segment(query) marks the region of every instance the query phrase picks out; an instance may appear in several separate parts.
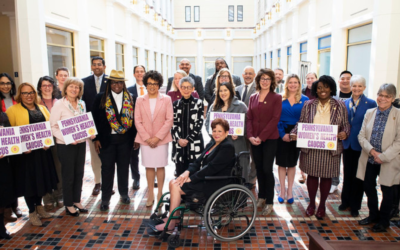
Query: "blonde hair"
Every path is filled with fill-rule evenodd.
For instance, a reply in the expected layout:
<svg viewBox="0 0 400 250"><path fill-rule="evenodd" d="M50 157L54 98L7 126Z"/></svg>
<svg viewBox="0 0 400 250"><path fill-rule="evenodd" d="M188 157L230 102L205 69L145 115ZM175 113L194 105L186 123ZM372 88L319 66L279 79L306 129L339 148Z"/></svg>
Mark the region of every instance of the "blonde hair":
<svg viewBox="0 0 400 250"><path fill-rule="evenodd" d="M27 86L31 87L32 90L35 94L35 99L34 103L37 104L38 104L39 100L38 99L37 92L33 85L31 83L25 82L23 83L21 83L18 87L16 96L15 100L17 103L21 103L22 102L21 93L23 87Z"/></svg>
<svg viewBox="0 0 400 250"><path fill-rule="evenodd" d="M287 78L284 85L284 92L282 96L284 101L285 100L289 98L288 82L289 84L290 79L295 78L296 78L299 84L299 87L295 95L295 103L297 103L301 100L302 92L300 78L295 74L289 74Z"/></svg>
<svg viewBox="0 0 400 250"><path fill-rule="evenodd" d="M66 91L69 85L74 84L78 86L79 86L80 91L77 97L79 100L83 96L84 86L84 84L82 80L76 77L68 77L64 83L62 91L62 95L64 98L67 94L66 95Z"/></svg>
<svg viewBox="0 0 400 250"><path fill-rule="evenodd" d="M174 74L173 81L173 85L172 83L171 90L174 91L178 91L178 90L175 84L175 74L178 73L181 75L183 76L181 77L186 77L188 76L186 72L182 70L177 70Z"/></svg>
<svg viewBox="0 0 400 250"><path fill-rule="evenodd" d="M224 68L220 69L217 75L215 83L215 88L214 90L216 95L218 94L217 91L219 87L220 83L220 75L224 73L224 72L228 72L229 74L229 82L232 84L234 93L235 93L235 85L233 81L232 75L228 68Z"/></svg>

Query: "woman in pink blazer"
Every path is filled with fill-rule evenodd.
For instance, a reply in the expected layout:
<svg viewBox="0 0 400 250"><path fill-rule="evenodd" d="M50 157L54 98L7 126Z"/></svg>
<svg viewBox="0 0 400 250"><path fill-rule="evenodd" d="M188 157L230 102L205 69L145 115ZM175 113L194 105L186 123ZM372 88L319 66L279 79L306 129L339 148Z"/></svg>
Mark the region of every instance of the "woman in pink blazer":
<svg viewBox="0 0 400 250"><path fill-rule="evenodd" d="M173 123L173 109L170 97L159 93L159 90L163 83L163 77L159 72L151 70L144 75L143 82L147 90L147 94L138 98L136 102L135 115L135 124L137 131L137 135L134 142L141 144L142 165L146 167L146 175L149 192L146 204L148 207L153 205L154 201L154 186L155 174L157 171L158 189L158 201L161 197L165 176L165 171L164 167L168 164L168 143L172 141L171 130Z"/></svg>

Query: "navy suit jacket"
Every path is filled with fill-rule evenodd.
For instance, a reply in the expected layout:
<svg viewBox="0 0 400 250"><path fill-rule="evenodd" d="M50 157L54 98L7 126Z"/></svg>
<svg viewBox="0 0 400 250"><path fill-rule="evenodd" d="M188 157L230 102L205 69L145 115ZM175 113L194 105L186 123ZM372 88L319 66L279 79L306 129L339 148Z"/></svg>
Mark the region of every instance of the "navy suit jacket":
<svg viewBox="0 0 400 250"><path fill-rule="evenodd" d="M203 86L202 79L200 76L189 73L189 76L195 81L195 85L194 86L195 90L198 94L199 95L199 99L204 100L204 90ZM173 79L173 77L169 77L171 78L168 78L168 81L166 93L171 90Z"/></svg>
<svg viewBox="0 0 400 250"><path fill-rule="evenodd" d="M136 85L136 82L134 85L128 88L127 87L128 93L129 91L134 98L135 96L135 100L138 96Z"/></svg>
<svg viewBox="0 0 400 250"><path fill-rule="evenodd" d="M377 105L375 101L366 97L367 96L363 96L360 101L355 113L355 115L353 119L353 121L351 121L350 109L349 105L351 101L352 98L350 98L345 101L345 105L347 110L348 116L348 120L351 127L349 137L345 140L343 141L343 145L344 149L348 149L350 146L353 150L357 151L361 151L362 149L357 138L359 133L361 129L365 114L366 114L367 110L373 108L377 107Z"/></svg>
<svg viewBox="0 0 400 250"><path fill-rule="evenodd" d="M81 80L84 82L84 90L82 98L86 105L86 110L87 112L91 112L94 101L97 94L95 80L94 75L91 75ZM101 81L100 92L105 92L107 79L105 79L106 75L103 75L103 77Z"/></svg>

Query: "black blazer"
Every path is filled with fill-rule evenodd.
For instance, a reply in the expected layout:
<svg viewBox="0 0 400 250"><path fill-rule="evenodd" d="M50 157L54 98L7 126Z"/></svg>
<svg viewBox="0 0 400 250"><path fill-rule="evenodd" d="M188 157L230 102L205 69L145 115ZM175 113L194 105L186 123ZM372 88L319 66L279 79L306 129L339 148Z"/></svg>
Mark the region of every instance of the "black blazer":
<svg viewBox="0 0 400 250"><path fill-rule="evenodd" d="M195 160L194 162L189 164L188 170L190 174L191 183L194 184L199 182L204 181L206 176L230 176L233 167L235 162L235 149L233 143L225 138L208 156L204 156L215 144L214 140L210 141L202 153L200 157ZM206 185L206 188L215 191L219 188L231 182L228 178L227 180L207 181L210 185Z"/></svg>
<svg viewBox="0 0 400 250"><path fill-rule="evenodd" d="M92 109L93 103L97 94L95 80L94 75L91 75L81 80L84 82L84 90L82 98L83 102L84 100L86 105L86 111L91 113ZM107 79L105 79L106 75L103 75L100 88L100 93L105 91L106 89L106 85Z"/></svg>
<svg viewBox="0 0 400 250"><path fill-rule="evenodd" d="M127 87L128 93L129 91L131 95L136 99L138 96L137 88L136 87L136 82L134 85L128 88Z"/></svg>
<svg viewBox="0 0 400 250"><path fill-rule="evenodd" d="M195 83L194 87L199 96L199 99L204 100L204 94L205 96L203 84L202 82L202 78L200 76L190 73L189 75L195 82ZM173 79L173 77L169 77L171 78L168 78L168 83L166 91L167 94L169 90L170 91L172 85Z"/></svg>
<svg viewBox="0 0 400 250"><path fill-rule="evenodd" d="M111 141L111 127L109 123L106 115L105 108L100 108L101 99L104 93L100 93L96 95L93 105L92 113L98 134L93 141L99 140L103 149L109 146ZM136 136L137 132L136 128L134 124L134 116L133 118L132 127L124 135L126 136L126 140L129 140L133 144L134 140ZM121 118L117 110L116 115L118 120ZM112 99L113 106L116 107L114 99ZM133 96L133 102L135 103L136 98ZM133 106L133 111L135 108Z"/></svg>
<svg viewBox="0 0 400 250"><path fill-rule="evenodd" d="M212 75L207 78L205 86L205 97L208 104L208 106L210 106L215 98L215 94L214 92L215 88L215 84L216 76L212 82L213 75ZM231 75L236 88L242 84L241 81L240 77L233 74L231 74ZM240 94L239 96L239 100L241 100ZM213 97L214 95L214 99Z"/></svg>

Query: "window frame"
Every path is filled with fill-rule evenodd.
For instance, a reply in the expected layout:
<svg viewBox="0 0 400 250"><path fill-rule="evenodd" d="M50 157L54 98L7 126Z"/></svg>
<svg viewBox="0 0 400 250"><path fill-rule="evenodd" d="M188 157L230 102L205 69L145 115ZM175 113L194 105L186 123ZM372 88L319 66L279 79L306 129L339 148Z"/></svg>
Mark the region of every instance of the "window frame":
<svg viewBox="0 0 400 250"><path fill-rule="evenodd" d="M300 62L301 60L301 56L305 54L307 55L308 49L308 42L306 41L307 42L300 43L300 49L299 47L300 53L299 52L300 55ZM302 45L303 45L306 44L307 45L307 49L306 50L302 50Z"/></svg>
<svg viewBox="0 0 400 250"><path fill-rule="evenodd" d="M237 5L237 22L243 22L243 21L244 17L243 19L244 14L243 9L243 5ZM239 19L239 8L241 8L241 14L242 12L241 16L241 19Z"/></svg>
<svg viewBox="0 0 400 250"><path fill-rule="evenodd" d="M235 14L234 16L235 12L234 9L234 5L228 5L228 22L234 22L235 20ZM230 12L230 9L232 9L232 12L233 16L231 20L230 18L230 14L229 16Z"/></svg>
<svg viewBox="0 0 400 250"><path fill-rule="evenodd" d="M281 49L278 49L277 52L277 67L281 68L280 64L281 56Z"/></svg>
<svg viewBox="0 0 400 250"><path fill-rule="evenodd" d="M124 56L125 50L124 45L123 43L115 42L116 48L115 55L117 59L117 55L121 55L122 57L122 71L125 72L125 54ZM117 53L117 45L121 45L122 49L122 53ZM116 70L118 70L117 68Z"/></svg>
<svg viewBox="0 0 400 250"><path fill-rule="evenodd" d="M289 68L289 64L291 64L290 62L292 54L292 46L288 46L287 49L287 63L286 67L287 65L286 70L288 71L285 71L289 73L287 74L291 73L291 70Z"/></svg>
<svg viewBox="0 0 400 250"><path fill-rule="evenodd" d="M194 6L194 10L193 15L194 19L193 17L194 22L200 22L200 6ZM198 18L196 21L196 8L198 11Z"/></svg>
<svg viewBox="0 0 400 250"><path fill-rule="evenodd" d="M328 38L331 38L331 35L327 35L329 36L326 36L318 38L318 50L321 50L331 48L332 44L328 45L330 46L321 47L321 41Z"/></svg>
<svg viewBox="0 0 400 250"><path fill-rule="evenodd" d="M185 22L191 22L191 6L185 6ZM186 10L190 9L189 10L189 11Z"/></svg>

